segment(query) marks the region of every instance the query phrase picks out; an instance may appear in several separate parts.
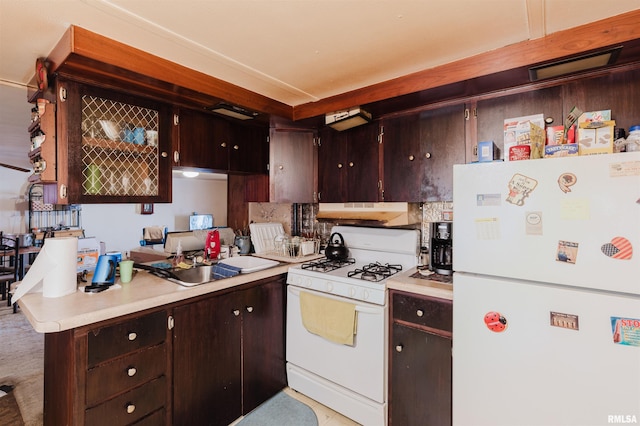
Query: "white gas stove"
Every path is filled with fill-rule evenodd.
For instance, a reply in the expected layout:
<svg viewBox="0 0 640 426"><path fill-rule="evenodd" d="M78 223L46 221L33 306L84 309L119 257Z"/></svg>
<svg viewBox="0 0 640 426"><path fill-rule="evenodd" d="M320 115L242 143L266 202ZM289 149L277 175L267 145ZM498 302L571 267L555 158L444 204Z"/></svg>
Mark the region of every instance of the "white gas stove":
<svg viewBox="0 0 640 426"><path fill-rule="evenodd" d="M287 374L289 386L294 389L362 424L369 426L385 426L387 418L387 362L388 308L386 292L386 281L390 276L416 266L418 261L420 234L417 230L336 226L331 231L341 235L349 252L347 260L336 262L321 259L290 267L288 272L287 285ZM304 325L301 300L305 292L327 301L336 301L354 305L356 318L350 328L355 326L353 344L338 344L310 331ZM323 318L331 317L333 308L326 307Z"/></svg>

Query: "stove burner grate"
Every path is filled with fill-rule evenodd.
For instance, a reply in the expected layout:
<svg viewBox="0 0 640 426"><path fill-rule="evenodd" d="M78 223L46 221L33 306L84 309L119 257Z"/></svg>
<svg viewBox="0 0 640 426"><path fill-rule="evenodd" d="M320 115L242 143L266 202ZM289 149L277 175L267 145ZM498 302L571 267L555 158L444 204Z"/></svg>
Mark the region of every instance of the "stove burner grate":
<svg viewBox="0 0 640 426"><path fill-rule="evenodd" d="M308 262L301 265L301 268L313 271L322 272L329 272L355 263L355 259L351 258L346 259L342 260L334 260L326 258Z"/></svg>
<svg viewBox="0 0 640 426"><path fill-rule="evenodd" d="M347 276L351 278L358 278L363 280L376 282L381 281L402 270L402 266L398 265L382 264L378 262L375 262L348 272Z"/></svg>

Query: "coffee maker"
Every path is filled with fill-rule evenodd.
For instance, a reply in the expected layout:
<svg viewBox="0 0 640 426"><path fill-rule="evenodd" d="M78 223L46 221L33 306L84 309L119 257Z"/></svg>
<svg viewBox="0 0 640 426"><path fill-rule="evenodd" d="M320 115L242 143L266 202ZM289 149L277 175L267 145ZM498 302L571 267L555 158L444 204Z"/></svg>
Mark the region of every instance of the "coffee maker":
<svg viewBox="0 0 640 426"><path fill-rule="evenodd" d="M431 270L438 274L451 275L453 271L452 264L452 226L452 222L433 222L430 229L431 243L430 250L431 254L430 258L431 262Z"/></svg>

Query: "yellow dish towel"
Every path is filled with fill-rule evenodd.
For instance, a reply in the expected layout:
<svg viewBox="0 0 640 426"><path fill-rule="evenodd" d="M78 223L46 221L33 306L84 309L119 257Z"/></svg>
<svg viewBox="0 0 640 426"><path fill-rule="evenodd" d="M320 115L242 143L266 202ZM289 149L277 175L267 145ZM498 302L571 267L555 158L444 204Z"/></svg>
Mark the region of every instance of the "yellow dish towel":
<svg viewBox="0 0 640 426"><path fill-rule="evenodd" d="M357 318L354 304L315 295L301 290L300 295L300 305L302 321L305 328L310 332L336 343L353 346L357 327Z"/></svg>

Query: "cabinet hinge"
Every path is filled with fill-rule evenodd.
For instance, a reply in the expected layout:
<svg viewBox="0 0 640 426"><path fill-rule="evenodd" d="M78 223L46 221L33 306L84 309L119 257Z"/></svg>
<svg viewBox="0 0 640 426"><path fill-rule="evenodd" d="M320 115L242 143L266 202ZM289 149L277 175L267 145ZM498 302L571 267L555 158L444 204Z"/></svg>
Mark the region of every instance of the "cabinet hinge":
<svg viewBox="0 0 640 426"><path fill-rule="evenodd" d="M270 143L270 136L266 136L266 142L269 143Z"/></svg>
<svg viewBox="0 0 640 426"><path fill-rule="evenodd" d="M319 137L315 138L314 139L314 145L318 147L322 146L321 145L321 138Z"/></svg>
<svg viewBox="0 0 640 426"><path fill-rule="evenodd" d="M384 127L385 126L380 126L380 128L378 136L378 143L381 144L383 143Z"/></svg>
<svg viewBox="0 0 640 426"><path fill-rule="evenodd" d="M171 330L173 329L175 324L174 321L174 317L172 316L168 316L167 321L167 326L169 330Z"/></svg>
<svg viewBox="0 0 640 426"><path fill-rule="evenodd" d="M464 113L465 122L466 121L468 121L470 117L470 112L468 108L465 108Z"/></svg>
<svg viewBox="0 0 640 426"><path fill-rule="evenodd" d="M477 108L474 108L473 111L473 115L475 119L476 117L476 120L478 115Z"/></svg>
<svg viewBox="0 0 640 426"><path fill-rule="evenodd" d="M267 171L271 170L270 169L270 165L271 164L267 163L266 168Z"/></svg>
<svg viewBox="0 0 640 426"><path fill-rule="evenodd" d="M317 200L320 201L321 201L321 192L318 192L317 195Z"/></svg>
<svg viewBox="0 0 640 426"><path fill-rule="evenodd" d="M174 115L173 119L174 123L175 126L179 125L179 116L178 114L174 114Z"/></svg>

